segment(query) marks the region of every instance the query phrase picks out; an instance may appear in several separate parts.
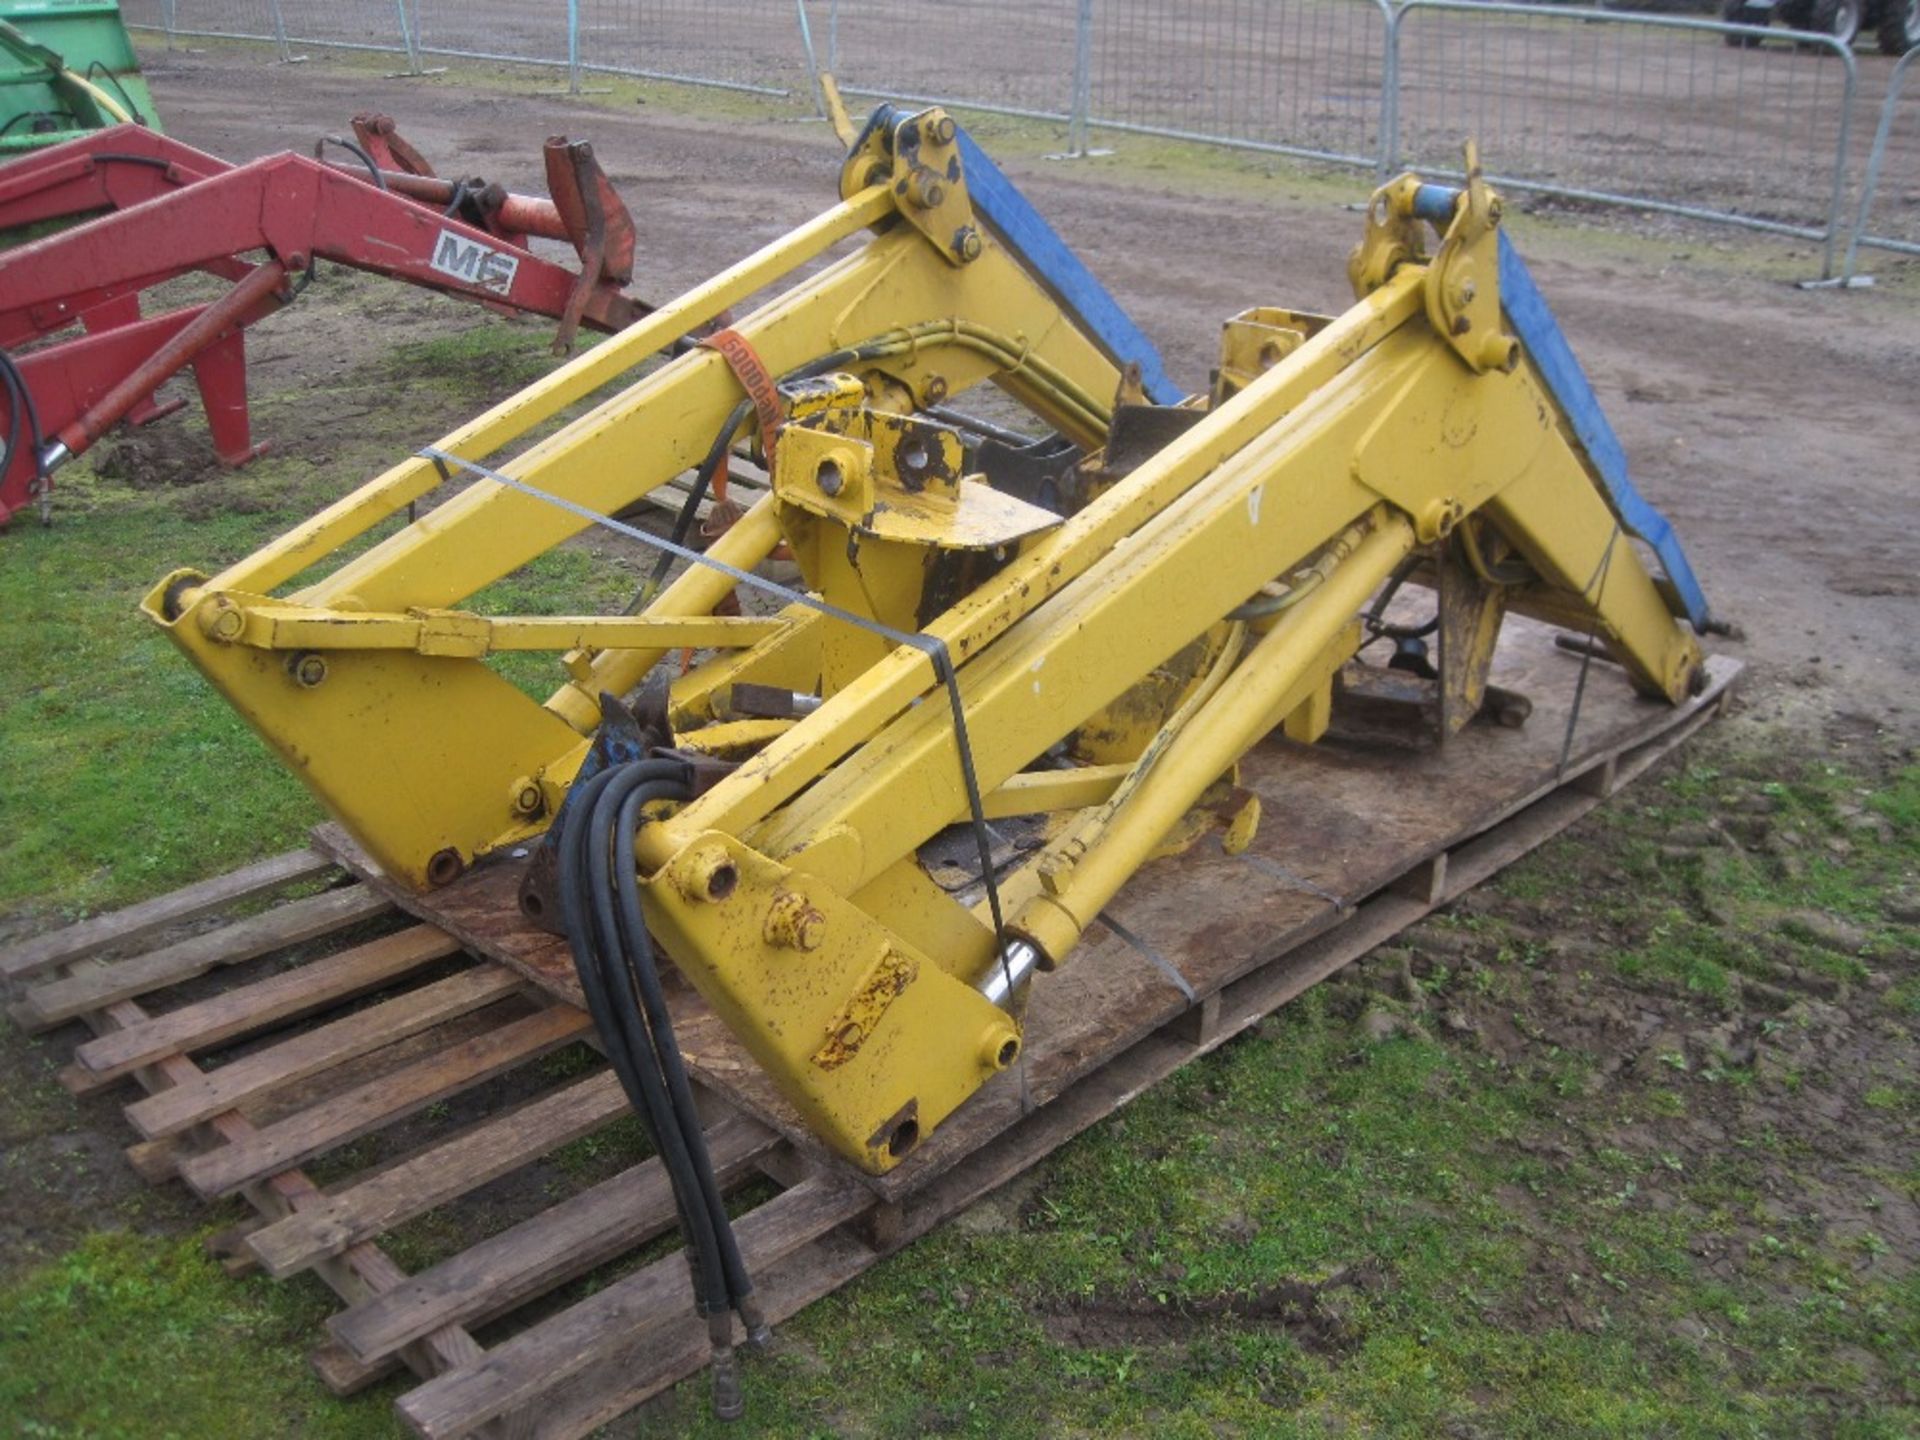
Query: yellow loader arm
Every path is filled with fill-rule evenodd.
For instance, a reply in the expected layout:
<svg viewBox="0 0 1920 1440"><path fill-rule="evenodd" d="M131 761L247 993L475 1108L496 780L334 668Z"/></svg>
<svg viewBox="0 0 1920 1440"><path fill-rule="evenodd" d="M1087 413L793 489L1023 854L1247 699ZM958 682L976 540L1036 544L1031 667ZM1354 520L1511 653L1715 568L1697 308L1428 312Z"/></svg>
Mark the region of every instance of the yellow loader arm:
<svg viewBox="0 0 1920 1440"><path fill-rule="evenodd" d="M1376 194L1352 269L1358 300L1331 319L1260 307L1228 321L1211 390L1176 402L1116 337L1009 212L975 205L1001 179L942 113L880 110L847 160L839 205L568 365L217 577L176 572L144 607L392 877L423 890L554 827L568 932L647 945L614 900L632 886L648 930L828 1145L870 1171L885 1171L1017 1054L1030 977L1063 963L1098 912L1272 729L1317 740L1381 589L1424 584L1438 593L1440 727L1456 731L1479 708L1501 618L1512 609L1589 630L1644 693L1677 702L1696 684L1702 653L1676 612L1694 608L1678 549L1640 521L1545 330L1518 318L1495 198L1474 174L1457 195L1404 178ZM769 493L634 615L492 617L459 607L477 591L579 532L615 514L751 434L771 476ZM631 865L577 828L617 819L610 742L626 696L668 655L697 652L632 753L676 770L664 791L630 787ZM1012 484L1006 454L946 407L989 380L1055 433L1045 484ZM470 481L460 494L285 596L279 592L446 479ZM951 895L929 877L921 851L956 825L983 854L973 890ZM497 652L556 651L565 682L538 704L488 666ZM1014 864L988 856L988 820L1044 815L1044 842ZM640 362L764 291L732 331L636 374ZM497 466L488 458L615 379L626 387ZM756 572L784 544L804 579L788 589ZM1645 564L1629 533L1655 544L1665 575ZM1227 842L1244 845L1257 815L1240 811ZM720 614L736 590L772 603ZM864 231L857 249L803 272Z"/></svg>

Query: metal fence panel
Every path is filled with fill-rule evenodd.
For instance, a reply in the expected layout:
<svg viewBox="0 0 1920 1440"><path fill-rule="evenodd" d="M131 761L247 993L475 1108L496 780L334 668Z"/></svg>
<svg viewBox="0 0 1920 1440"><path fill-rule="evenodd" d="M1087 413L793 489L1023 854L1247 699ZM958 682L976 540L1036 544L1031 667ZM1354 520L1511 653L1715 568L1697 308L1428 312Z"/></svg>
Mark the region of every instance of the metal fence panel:
<svg viewBox="0 0 1920 1440"><path fill-rule="evenodd" d="M290 40L296 45L301 43L412 54L409 38L418 34L418 0L330 0L323 4L302 3L298 0L279 0ZM181 16L198 9L205 0L174 0Z"/></svg>
<svg viewBox="0 0 1920 1440"><path fill-rule="evenodd" d="M340 48L409 54L408 31L415 24L412 9L402 9L409 0L332 0L320 5L298 0L123 0L122 15L130 26L184 37L228 38L314 44Z"/></svg>
<svg viewBox="0 0 1920 1440"><path fill-rule="evenodd" d="M794 0L727 0L723 5L704 0L580 0L580 52L583 68L774 94L807 90L811 83L799 38Z"/></svg>
<svg viewBox="0 0 1920 1440"><path fill-rule="evenodd" d="M1461 137L1474 135L1503 183L1518 188L1726 221L1829 242L1838 232L1856 74L1854 56L1830 38L1662 16L1468 0L1406 0L1397 15L1393 165L1441 173L1456 164Z"/></svg>
<svg viewBox="0 0 1920 1440"><path fill-rule="evenodd" d="M189 36L275 40L275 10L281 10L292 43L384 51L406 56L417 66L421 55L486 59L633 75L784 96L811 83L798 33L795 0L730 0L723 6L700 0L371 0L128 0L122 10L131 26Z"/></svg>
<svg viewBox="0 0 1920 1440"><path fill-rule="evenodd" d="M272 37L272 26L268 0L123 0L121 8L124 21L130 26L172 31L185 35L226 36L254 39Z"/></svg>
<svg viewBox="0 0 1920 1440"><path fill-rule="evenodd" d="M1905 54L1892 71L1878 118L1847 253L1844 274L1849 280L1854 275L1859 246L1863 245L1920 255L1920 80L1910 80L1909 72L1919 67L1920 48Z"/></svg>
<svg viewBox="0 0 1920 1440"><path fill-rule="evenodd" d="M1909 66L1860 61L1830 38L1633 12L1473 0L1281 0L608 0L124 0L128 23L148 30L274 42L382 50L418 68L422 54L496 59L616 73L785 95L810 92L815 61L834 71L848 95L940 102L1067 123L1070 148L1084 149L1091 129L1138 132L1295 154L1367 167L1456 175L1460 140L1476 136L1492 176L1507 187L1723 221L1825 242L1830 275L1838 236L1858 213L1859 244L1920 251L1920 146L1908 142L1920 84L1899 85ZM1859 62L1892 76L1871 187L1846 205ZM1862 108L1861 135L1877 115Z"/></svg>
<svg viewBox="0 0 1920 1440"><path fill-rule="evenodd" d="M563 0L524 4L464 3L460 0L410 0L420 53L554 65L566 63L570 7Z"/></svg>
<svg viewBox="0 0 1920 1440"><path fill-rule="evenodd" d="M1094 10L1090 122L1093 126L1161 134L1372 166L1379 161L1390 64L1391 5L1385 0L1199 0L1177 5L1163 0L1101 0Z"/></svg>
<svg viewBox="0 0 1920 1440"><path fill-rule="evenodd" d="M1079 5L1073 0L978 0L965 4L903 4L896 0L817 0L811 7L816 45L824 43L827 63L847 94L935 102L1063 122L1070 119ZM820 16L826 11L824 42Z"/></svg>

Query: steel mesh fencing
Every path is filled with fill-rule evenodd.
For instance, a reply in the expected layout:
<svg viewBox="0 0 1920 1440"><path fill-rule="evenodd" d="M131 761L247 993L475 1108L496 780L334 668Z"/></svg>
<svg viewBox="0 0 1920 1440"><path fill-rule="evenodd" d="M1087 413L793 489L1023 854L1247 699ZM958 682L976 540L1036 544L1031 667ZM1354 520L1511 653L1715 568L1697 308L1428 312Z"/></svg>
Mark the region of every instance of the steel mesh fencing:
<svg viewBox="0 0 1920 1440"><path fill-rule="evenodd" d="M161 31L170 37L261 40L277 44L284 59L289 45L302 44L413 55L417 21L406 0L330 0L322 5L299 0L124 0L121 13L130 28Z"/></svg>
<svg viewBox="0 0 1920 1440"><path fill-rule="evenodd" d="M1163 0L1102 0L1093 10L1088 122L1092 127L1163 135L1369 166L1379 161L1389 80L1392 9L1387 0L1197 0L1179 5Z"/></svg>
<svg viewBox="0 0 1920 1440"><path fill-rule="evenodd" d="M967 4L937 3L903 4L896 0L815 0L809 10L816 49L848 95L961 105L974 109L1068 122L1073 102L1076 46L1081 29L1077 0L976 0Z"/></svg>
<svg viewBox="0 0 1920 1440"><path fill-rule="evenodd" d="M563 3L511 4L480 0L470 3L449 3L445 0L410 0L410 16L418 53L556 66L567 64L570 25L569 6Z"/></svg>
<svg viewBox="0 0 1920 1440"><path fill-rule="evenodd" d="M414 0L421 12L420 27L422 53L568 67L573 73L597 71L779 95L807 81L792 0L731 0L723 6L704 0L567 0L531 5L510 0Z"/></svg>
<svg viewBox="0 0 1920 1440"><path fill-rule="evenodd" d="M1920 81L1909 73L1920 68L1920 48L1905 54L1891 72L1885 96L1879 112L1848 247L1844 275L1850 280L1855 273L1858 250L1862 245L1920 255Z"/></svg>
<svg viewBox="0 0 1920 1440"><path fill-rule="evenodd" d="M1840 224L1856 79L1855 57L1832 38L1625 12L1457 0L1405 0L1395 17L1395 71L1387 167L1456 174L1462 137L1476 137L1490 169L1506 187L1728 222L1826 242L1830 252Z"/></svg>
<svg viewBox="0 0 1920 1440"><path fill-rule="evenodd" d="M600 71L783 96L810 84L810 73L797 30L795 0L731 0L724 6L693 0L375 0L129 0L122 9L129 26L187 37L254 39L388 52L407 57L415 69L423 56L468 58L568 68L573 73Z"/></svg>
<svg viewBox="0 0 1920 1440"><path fill-rule="evenodd" d="M1204 0L655 0L125 0L127 22L141 29L272 42L385 51L419 69L422 55L470 57L565 67L574 81L593 70L782 95L811 93L814 69L830 68L849 96L941 103L1067 124L1069 150L1086 150L1090 131L1133 132L1286 153L1377 170L1457 174L1461 140L1477 137L1491 177L1509 189L1732 223L1822 242L1831 275L1839 238L1859 216L1858 244L1912 251L1920 242L1920 146L1910 143L1920 83L1900 84L1910 67L1857 58L1830 37L1660 15L1496 0ZM1848 148L1873 128L1882 108L1858 94L1861 63L1888 75L1885 138L1873 149L1872 187L1848 188L1863 160Z"/></svg>
<svg viewBox="0 0 1920 1440"><path fill-rule="evenodd" d="M123 19L130 28L155 30L191 37L270 39L274 34L269 0L123 0L121 7Z"/></svg>

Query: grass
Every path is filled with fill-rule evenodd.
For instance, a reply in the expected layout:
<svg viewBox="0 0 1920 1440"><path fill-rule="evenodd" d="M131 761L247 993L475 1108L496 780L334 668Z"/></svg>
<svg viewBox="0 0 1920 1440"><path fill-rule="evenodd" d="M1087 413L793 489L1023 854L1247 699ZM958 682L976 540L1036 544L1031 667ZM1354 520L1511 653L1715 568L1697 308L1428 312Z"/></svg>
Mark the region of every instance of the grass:
<svg viewBox="0 0 1920 1440"><path fill-rule="evenodd" d="M1652 1087L1570 1104L1568 1086L1595 1057L1547 1050L1519 1065L1419 1036L1369 1046L1325 992L1315 992L1212 1057L1181 1072L1045 1164L1018 1206L997 1208L991 1227L952 1225L786 1327L787 1355L754 1388L769 1433L1620 1436L1908 1435L1920 1418L1912 1397L1889 1406L1836 1402L1835 1393L1903 1370L1920 1344L1920 1291L1910 1274L1863 1272L1858 1255L1884 1253L1884 1240L1838 1254L1790 1219L1752 1240L1725 1278L1703 1273L1691 1249L1702 1235L1747 1233L1776 1158L1764 1144L1682 1156L1677 1150L1541 1149L1580 1121L1655 1126L1686 1113L1710 1078L1678 1068ZM1283 1277L1314 1286L1339 1317L1332 1337L1222 1313ZM1621 822L1614 811L1589 835L1552 845L1515 876L1515 888L1551 899L1532 869L1567 871L1606 847L1617 826L1640 835L1648 813ZM685 1389L640 1434L719 1433ZM1874 859L1910 876L1920 831L1908 825ZM1920 776L1907 770L1888 792L1897 809ZM1548 1318L1542 1295L1568 1295L1566 1314ZM1865 1103L1890 1110L1890 1087L1876 1086ZM1653 794L1685 791L1686 772ZM1124 1324L1084 1323L1117 1312Z"/></svg>
<svg viewBox="0 0 1920 1440"><path fill-rule="evenodd" d="M507 393L552 368L540 327L493 322L415 343L331 380L302 382L298 408L271 392L255 403L255 428L265 436L296 436L290 457L268 455L238 474L180 488L107 477L84 461L62 471L55 525L45 530L24 516L9 529L0 574L0 673L21 678L0 701L0 815L41 817L38 823L0 826L0 913L30 907L73 916L155 894L298 842L321 812L137 608L159 579L182 565L213 574L438 433L472 414L476 395ZM481 611L548 613L611 607L637 583L632 567L581 546L548 553L474 598ZM387 400L343 435L327 435L328 465L313 464L298 439L301 420L346 406L376 384ZM498 660L502 672L543 698L560 679L550 657L515 655ZM307 303L340 309L378 301L379 285L343 278L330 295ZM198 415L184 416L175 443L198 455L207 444ZM342 561L393 530L390 522L341 553ZM456 325L472 312L450 304Z"/></svg>
<svg viewBox="0 0 1920 1440"><path fill-rule="evenodd" d="M135 612L138 600L170 567L190 558L205 564L235 557L295 516L289 509L188 519L171 495L119 490L104 483L87 487L88 511L48 530L20 523L5 537L6 561L0 568L0 671L13 678L0 705L0 812L14 819L0 830L0 909L18 909L30 901L73 914L165 890L295 843L318 814L296 781L273 760L162 637Z"/></svg>
<svg viewBox="0 0 1920 1440"><path fill-rule="evenodd" d="M614 1434L1637 1437L1829 1436L1879 1440L1919 1433L1920 1284L1899 1241L1920 1192L1911 1037L1920 1009L1919 933L1892 911L1920 870L1920 768L1810 759L1789 739L1729 728L1408 938L1423 998L1381 1001L1369 976L1317 991L1137 1100L992 1199L782 1327L779 1352L749 1365L750 1424L718 1426L694 1383L612 1428ZM299 842L317 808L133 607L176 564L216 569L548 362L532 328L485 325L412 345L344 375L260 400L263 433L378 384L392 400L333 444L326 465L273 456L237 479L162 491L71 469L56 531L21 525L1 542L0 919L32 924L132 901ZM4 1191L7 1226L82 1239L0 1262L0 1433L44 1437L393 1435L389 1388L349 1401L328 1398L303 1361L333 1303L317 1281L232 1280L204 1255L203 1216L42 1188ZM11 1147L99 1130L122 1139L111 1104L85 1109L51 1078L68 1036L37 1043L5 1030L0 1136ZM634 580L616 559L576 545L550 554L483 595L484 608L534 611L606 606ZM637 1125L626 1122L555 1152L556 1183L590 1184L646 1152ZM1613 1070L1617 1044L1585 1021L1603 1002L1658 1017L1644 1065ZM420 1264L466 1241L458 1220L434 1215L398 1236L400 1259ZM1403 1034L1369 1042L1355 1009L1390 1002L1407 1014ZM1861 1053L1823 1051L1821 1004L1843 1006ZM1845 1101L1845 1150L1806 1122L1815 1096ZM1758 1058L1744 1060L1696 1037L1729 1023L1753 1032ZM537 693L553 680L545 661L515 656L509 677ZM556 1085L591 1063L578 1046L543 1062ZM1776 1009L1754 1009L1759 986L1792 987ZM1858 947L1834 949L1834 921L1858 932Z"/></svg>
<svg viewBox="0 0 1920 1440"><path fill-rule="evenodd" d="M203 1235L164 1237L105 1230L87 1237L57 1260L0 1289L0 1431L23 1440L196 1440L269 1434L311 1440L352 1440L393 1434L388 1389L379 1389L350 1401L333 1400L316 1382L304 1355L329 1307L316 1285L283 1286L261 1279L235 1281L204 1253Z"/></svg>

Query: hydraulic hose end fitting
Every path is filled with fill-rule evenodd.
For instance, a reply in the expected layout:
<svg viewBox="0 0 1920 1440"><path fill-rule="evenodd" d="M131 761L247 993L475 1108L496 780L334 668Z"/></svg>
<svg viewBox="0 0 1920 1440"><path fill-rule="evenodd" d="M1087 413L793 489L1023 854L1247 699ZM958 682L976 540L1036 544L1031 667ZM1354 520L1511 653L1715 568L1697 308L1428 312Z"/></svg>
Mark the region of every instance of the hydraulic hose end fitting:
<svg viewBox="0 0 1920 1440"><path fill-rule="evenodd" d="M740 1420L745 1414L745 1399L736 1357L731 1347L715 1349L710 1362L713 1412L717 1420L732 1422Z"/></svg>

